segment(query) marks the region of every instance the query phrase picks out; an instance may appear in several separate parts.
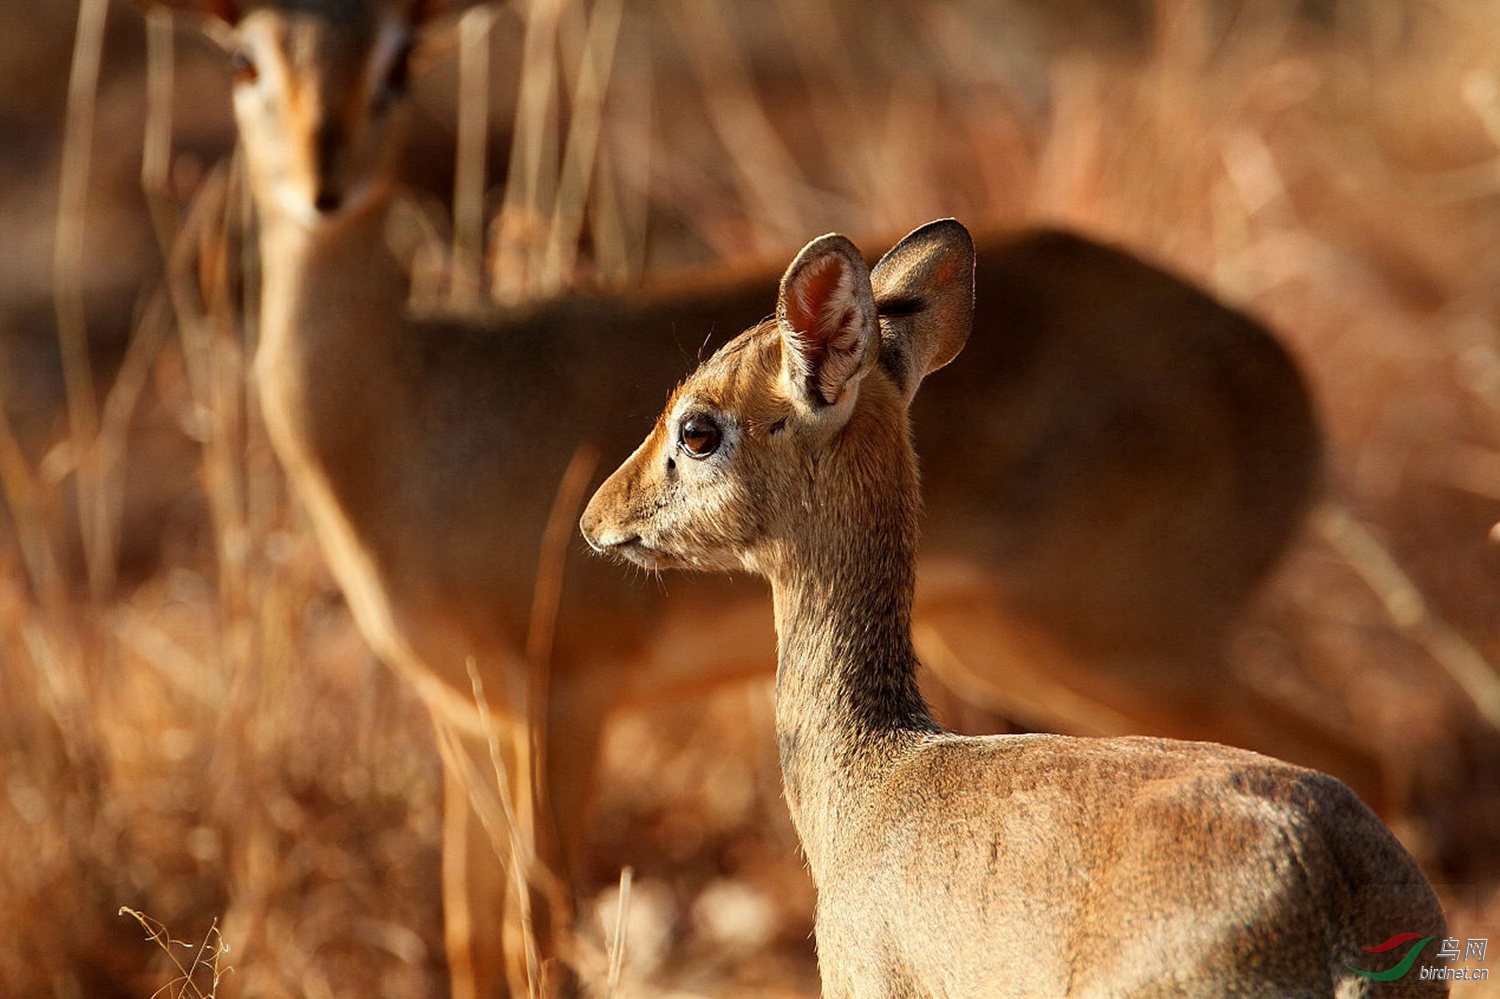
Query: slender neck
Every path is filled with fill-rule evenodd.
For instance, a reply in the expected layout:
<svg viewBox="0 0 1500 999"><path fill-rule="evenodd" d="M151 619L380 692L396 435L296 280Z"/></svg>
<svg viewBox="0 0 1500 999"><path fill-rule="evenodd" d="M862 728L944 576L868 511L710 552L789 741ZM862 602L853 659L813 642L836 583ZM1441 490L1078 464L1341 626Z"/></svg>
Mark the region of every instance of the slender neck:
<svg viewBox="0 0 1500 999"><path fill-rule="evenodd" d="M902 420L900 441L878 442L847 435L830 457L828 480L857 484L809 505L808 516L801 520L801 537L786 544L771 573L780 648L775 700L786 797L816 875L826 837L844 827L843 814L866 799L861 788L879 778L900 746L915 735L937 731L917 687L917 661L910 633L919 501L914 463Z"/></svg>
<svg viewBox="0 0 1500 999"><path fill-rule="evenodd" d="M260 335L254 364L261 406L272 444L327 539L344 530L346 519L359 520L385 508L409 465L420 387L411 374L413 341L406 310L410 282L383 237L389 201L378 197L350 212L309 228L266 203L260 203L262 277ZM358 506L373 498L381 500L368 508ZM363 533L383 538L375 527Z"/></svg>
<svg viewBox="0 0 1500 999"><path fill-rule="evenodd" d="M391 198L377 195L352 213L309 227L274 204L260 204L261 242L261 349L274 357L298 347L307 348L325 339L359 336L362 350L379 350L370 340L376 331L399 329L411 284L386 242L386 224ZM331 353L341 353L357 344L327 344Z"/></svg>

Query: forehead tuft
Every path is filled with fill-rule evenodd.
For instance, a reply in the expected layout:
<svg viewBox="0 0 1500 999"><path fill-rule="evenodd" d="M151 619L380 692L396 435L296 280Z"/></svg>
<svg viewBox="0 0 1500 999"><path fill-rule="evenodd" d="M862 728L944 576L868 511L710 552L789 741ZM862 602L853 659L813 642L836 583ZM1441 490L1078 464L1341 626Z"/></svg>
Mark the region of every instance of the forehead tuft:
<svg viewBox="0 0 1500 999"><path fill-rule="evenodd" d="M339 89L355 84L362 79L387 26L382 23L382 6L353 0L291 0L252 9L241 21L242 35L257 37L280 53L287 63L291 86L302 84Z"/></svg>
<svg viewBox="0 0 1500 999"><path fill-rule="evenodd" d="M258 4L249 8L241 24L262 23L295 60L321 61L335 55L352 56L368 49L381 31L387 6L358 0L279 0L273 4Z"/></svg>
<svg viewBox="0 0 1500 999"><path fill-rule="evenodd" d="M724 345L697 369L682 386L680 394L689 394L719 408L731 408L766 394L767 388L774 386L780 367L780 337L774 321L767 321L739 335Z"/></svg>

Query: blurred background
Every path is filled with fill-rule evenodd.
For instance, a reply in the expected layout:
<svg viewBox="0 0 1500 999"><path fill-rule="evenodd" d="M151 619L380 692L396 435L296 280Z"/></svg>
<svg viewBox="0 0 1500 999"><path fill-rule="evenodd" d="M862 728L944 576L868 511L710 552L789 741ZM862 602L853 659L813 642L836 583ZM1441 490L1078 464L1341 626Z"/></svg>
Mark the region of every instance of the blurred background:
<svg viewBox="0 0 1500 999"><path fill-rule="evenodd" d="M1304 367L1330 435L1330 495L1236 637L1232 665L1351 748L1351 764L1378 774L1378 808L1441 888L1455 937L1500 937L1500 96L1500 4L1450 0L773 0L537 0L500 6L423 43L406 210L420 297L470 309L698 267L781 266L811 235L841 229L871 250L930 218L954 214L979 233L1062 223L1187 275L1270 324ZM234 144L225 56L202 37L145 20L126 2L9 0L0 11L0 906L0 994L76 996L229 995L440 995L446 990L438 889L439 767L425 710L365 649L283 484L243 390L244 337L234 322L179 323L165 260L201 191L219 189ZM614 933L621 868L635 870L627 911L625 995L816 996L810 888L780 796L767 680L616 719L597 798L579 935L601 954ZM946 720L970 731L1014 730L1026 720L934 688ZM157 947L122 905L144 914L186 946ZM217 310L237 312L234 283Z"/></svg>

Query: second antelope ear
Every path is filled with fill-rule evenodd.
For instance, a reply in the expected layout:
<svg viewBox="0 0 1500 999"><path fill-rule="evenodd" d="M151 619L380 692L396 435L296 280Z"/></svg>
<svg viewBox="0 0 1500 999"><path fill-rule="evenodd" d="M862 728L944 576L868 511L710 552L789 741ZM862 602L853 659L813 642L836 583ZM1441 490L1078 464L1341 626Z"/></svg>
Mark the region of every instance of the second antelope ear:
<svg viewBox="0 0 1500 999"><path fill-rule="evenodd" d="M869 271L857 248L845 237L831 233L809 243L792 262L782 280L776 316L783 343L783 380L792 399L817 411L852 398L858 382L870 370L877 358L879 337Z"/></svg>
<svg viewBox="0 0 1500 999"><path fill-rule="evenodd" d="M975 275L975 251L969 231L954 219L943 219L926 224L909 234L875 265L871 278L880 319L883 361L909 400L925 376L950 362L964 346L973 326Z"/></svg>

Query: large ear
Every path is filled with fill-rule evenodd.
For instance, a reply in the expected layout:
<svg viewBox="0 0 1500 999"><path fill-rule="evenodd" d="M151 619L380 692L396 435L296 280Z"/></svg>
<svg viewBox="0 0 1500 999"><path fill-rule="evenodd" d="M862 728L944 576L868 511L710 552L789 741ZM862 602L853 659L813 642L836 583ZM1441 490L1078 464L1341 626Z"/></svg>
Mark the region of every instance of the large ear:
<svg viewBox="0 0 1500 999"><path fill-rule="evenodd" d="M782 280L776 316L783 342L783 380L792 399L817 411L852 398L859 380L871 369L878 356L879 335L868 267L855 246L842 235L828 234L810 242L792 262Z"/></svg>
<svg viewBox="0 0 1500 999"><path fill-rule="evenodd" d="M925 376L949 363L961 350L973 329L975 257L973 242L967 228L952 218L926 224L906 236L878 262L871 275L881 332L881 358L909 400Z"/></svg>

